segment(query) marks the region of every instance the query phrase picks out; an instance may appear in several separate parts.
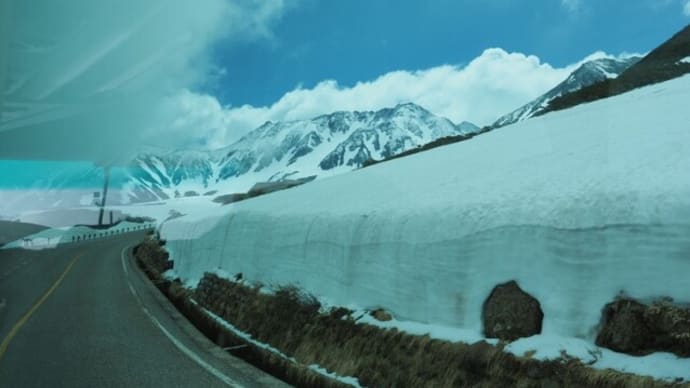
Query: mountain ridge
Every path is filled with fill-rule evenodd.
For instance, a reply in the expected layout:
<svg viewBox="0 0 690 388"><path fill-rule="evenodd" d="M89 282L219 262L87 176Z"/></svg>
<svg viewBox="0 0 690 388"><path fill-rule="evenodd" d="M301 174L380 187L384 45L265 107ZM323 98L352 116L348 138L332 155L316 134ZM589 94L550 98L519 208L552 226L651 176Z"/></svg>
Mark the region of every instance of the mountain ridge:
<svg viewBox="0 0 690 388"><path fill-rule="evenodd" d="M267 121L229 146L212 151L175 151L158 156L151 153L142 154L134 160L130 169L131 183L128 188L130 200L137 202L157 200L188 195L198 195L210 189L243 191L260 181L276 181L314 175L322 177L337 174L361 167L365 162L374 159L384 159L444 137L459 135L467 135L479 132L480 128L466 120L456 124L445 118L435 115L419 105L409 102L374 111L338 111L309 119L280 122Z"/></svg>
<svg viewBox="0 0 690 388"><path fill-rule="evenodd" d="M541 115L549 112L569 108L584 103L590 102L624 93L641 87L679 77L690 72L690 61L686 63L685 59L690 56L690 24L658 46L636 63L628 68L616 78L603 80L566 95L554 99L548 108L539 113Z"/></svg>
<svg viewBox="0 0 690 388"><path fill-rule="evenodd" d="M607 57L595 59L585 62L576 69L564 80L544 94L511 112L500 117L490 126L494 129L533 117L548 108L549 104L555 99L574 92L588 86L607 79L615 78L628 68L639 61L643 57L634 55L625 57Z"/></svg>

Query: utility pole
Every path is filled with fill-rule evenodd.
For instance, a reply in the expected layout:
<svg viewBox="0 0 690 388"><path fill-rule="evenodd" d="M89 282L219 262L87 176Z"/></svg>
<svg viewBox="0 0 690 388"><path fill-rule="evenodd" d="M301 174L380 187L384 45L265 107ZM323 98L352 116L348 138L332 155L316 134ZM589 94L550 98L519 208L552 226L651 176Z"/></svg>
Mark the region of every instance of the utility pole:
<svg viewBox="0 0 690 388"><path fill-rule="evenodd" d="M104 185L102 199L100 205L99 217L98 226L102 225L104 213L104 210L106 203L108 188L109 184L110 168L109 166L104 166Z"/></svg>

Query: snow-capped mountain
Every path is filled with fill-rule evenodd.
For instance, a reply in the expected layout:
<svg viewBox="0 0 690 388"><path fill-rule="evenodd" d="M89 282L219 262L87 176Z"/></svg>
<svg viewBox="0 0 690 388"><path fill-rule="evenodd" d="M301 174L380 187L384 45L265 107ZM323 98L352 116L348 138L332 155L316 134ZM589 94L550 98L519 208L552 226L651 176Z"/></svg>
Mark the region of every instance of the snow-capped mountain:
<svg viewBox="0 0 690 388"><path fill-rule="evenodd" d="M642 87L676 78L690 72L690 64L684 61L690 54L690 24L650 52L644 57L624 71L618 77L603 80L552 100L547 108L538 114L565 109L575 106L624 93Z"/></svg>
<svg viewBox="0 0 690 388"><path fill-rule="evenodd" d="M610 79L615 78L642 58L638 56L631 56L624 58L600 58L586 62L580 66L568 76L568 78L538 98L507 114L501 117L492 124L493 129L527 119L534 116L546 108L552 100L560 96L568 94L606 79Z"/></svg>
<svg viewBox="0 0 690 388"><path fill-rule="evenodd" d="M131 200L137 202L143 202L183 196L193 196L207 193L206 188L217 180L217 162L209 152L184 150L160 154L147 153L138 156L127 170L129 179L125 186L124 194Z"/></svg>
<svg viewBox="0 0 690 388"><path fill-rule="evenodd" d="M259 181L272 181L316 175L320 177L346 172L359 167L366 161L383 159L443 137L478 132L479 128L472 123L462 122L456 125L447 119L437 116L412 102L376 111L341 111L307 120L284 122L267 122L228 147L211 152L196 152L184 151L168 153L163 155L143 154L133 162L127 191L131 200L139 202L174 197L200 195L210 191L244 191Z"/></svg>

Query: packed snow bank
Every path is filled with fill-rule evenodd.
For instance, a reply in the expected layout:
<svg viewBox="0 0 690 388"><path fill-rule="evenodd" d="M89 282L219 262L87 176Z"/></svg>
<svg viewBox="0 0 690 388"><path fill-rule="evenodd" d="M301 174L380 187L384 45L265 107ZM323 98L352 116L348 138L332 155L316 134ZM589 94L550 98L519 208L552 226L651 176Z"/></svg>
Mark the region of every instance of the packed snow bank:
<svg viewBox="0 0 690 388"><path fill-rule="evenodd" d="M679 377L690 381L690 360L681 358L669 353L656 353L645 356L635 357L598 347L591 342L580 338L544 334L520 339L507 345L505 350L517 356L525 356L531 353L530 357L541 360L552 360L564 357L574 357L591 366L598 369L612 369L639 375L655 376L659 378L672 380ZM358 322L385 328L394 328L415 335L428 335L432 338L450 341L457 341L467 343L474 343L483 339L477 332L435 324L425 324L394 319L386 322L378 321L365 311L355 311L352 316L359 317ZM497 339L487 339L486 341L493 344L499 343Z"/></svg>
<svg viewBox="0 0 690 388"><path fill-rule="evenodd" d="M634 374L649 376L670 380L681 378L685 380L690 380L690 360L681 358L671 353L654 353L649 355L636 357L597 347L589 342L578 338L572 338L550 335L540 335L521 339L508 345L505 350L521 357L529 352L535 352L532 357L538 359L557 359L563 356L564 351L568 357L574 357L598 369L611 369Z"/></svg>
<svg viewBox="0 0 690 388"><path fill-rule="evenodd" d="M513 279L540 301L544 314L544 336L592 339L603 306L621 292L642 299L670 296L681 302L690 302L686 275L690 270L690 170L690 112L685 108L690 98L690 75L614 97L526 121L462 142L274 194L235 204L229 216L216 215L212 221L175 219L163 224L162 231L175 262L175 272L192 285L207 271L217 269L243 273L246 279L269 283L294 283L341 306L383 307L400 319L458 327L481 334L481 305L495 285Z"/></svg>

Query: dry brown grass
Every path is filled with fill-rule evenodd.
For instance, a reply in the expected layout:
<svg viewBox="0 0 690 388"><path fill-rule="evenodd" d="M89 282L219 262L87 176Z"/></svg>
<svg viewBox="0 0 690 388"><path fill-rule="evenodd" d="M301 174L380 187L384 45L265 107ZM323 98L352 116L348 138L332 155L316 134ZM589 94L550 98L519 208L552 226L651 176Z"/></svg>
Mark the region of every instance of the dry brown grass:
<svg viewBox="0 0 690 388"><path fill-rule="evenodd" d="M134 253L138 263L151 279L160 279L162 273L171 268L172 268L172 261L170 261L168 252L162 248L164 241L153 238L153 235L147 235L144 241L135 248Z"/></svg>
<svg viewBox="0 0 690 388"><path fill-rule="evenodd" d="M270 295L263 294L252 288L207 273L195 293L195 297L202 305L255 338L280 350L304 364L317 364L340 375L357 377L362 385L374 387L456 387L460 386L503 387L511 386L524 387L660 387L673 385L648 378L606 370L595 370L572 358L546 362L508 354L498 347L482 342L473 344L453 343L422 336L414 336L392 329L387 330L369 325L357 323L340 309L319 313L316 300L293 287Z"/></svg>

